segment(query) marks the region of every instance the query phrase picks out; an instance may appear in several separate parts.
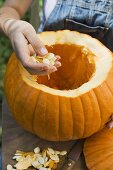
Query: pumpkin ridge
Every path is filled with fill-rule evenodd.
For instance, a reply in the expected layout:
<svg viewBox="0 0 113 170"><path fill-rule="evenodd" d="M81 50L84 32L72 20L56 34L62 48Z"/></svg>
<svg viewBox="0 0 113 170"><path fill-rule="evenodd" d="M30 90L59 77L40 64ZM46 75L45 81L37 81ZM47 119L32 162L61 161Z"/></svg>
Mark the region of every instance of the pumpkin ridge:
<svg viewBox="0 0 113 170"><path fill-rule="evenodd" d="M7 75L7 78L6 75L4 81L8 81L8 78L10 80L8 85L10 86L7 88L7 84L6 83L4 87L7 94L7 89L9 92L9 88L11 92L13 90L14 92L14 82L17 77L17 74L16 76L15 72L12 73L13 77L12 79L11 77ZM14 97L16 96L13 96L13 99L9 101L9 95L10 94L6 95L6 97L8 101L9 103L10 101L11 109L13 107ZM12 84L12 85L11 86L11 84ZM12 102L11 103L11 101L12 101ZM12 112L12 109L11 110Z"/></svg>
<svg viewBox="0 0 113 170"><path fill-rule="evenodd" d="M113 157L113 153L112 153L106 156L104 159L102 158L94 164L93 165L90 170L95 170L95 168L97 164L99 166L99 164L102 164L102 162L106 161L106 159L109 159L111 155ZM110 161L109 161L109 166L110 166ZM111 162L112 164L111 165L113 164L113 162ZM103 170L106 170L106 169L103 169ZM111 159L110 160L111 160ZM108 161L108 160L107 160ZM93 168L94 168L94 169Z"/></svg>
<svg viewBox="0 0 113 170"><path fill-rule="evenodd" d="M59 107L60 103L59 96L57 96L58 102L58 114L57 125L58 123L57 136L58 136L57 140L60 141L60 127L59 129L60 125L60 105Z"/></svg>
<svg viewBox="0 0 113 170"><path fill-rule="evenodd" d="M58 109L59 107L58 111L59 110L58 114L59 112L59 118L58 121L59 119L58 124L58 130L59 140L60 142L60 133L61 135L60 131L61 133L60 128L61 130L60 125L60 99L58 95L58 102L59 100L58 104L59 102Z"/></svg>
<svg viewBox="0 0 113 170"><path fill-rule="evenodd" d="M26 83L24 82L22 82L15 94L14 97L13 105L13 109L12 109L15 117L15 108L16 98L19 92L23 85L24 84Z"/></svg>
<svg viewBox="0 0 113 170"><path fill-rule="evenodd" d="M16 79L17 75L20 76L18 73L16 76L15 71L18 71L18 66L17 68L14 64L14 68L13 71L12 69L10 73L8 68L6 68L5 79L4 81L8 81L9 78L9 80L12 79L13 76L13 81L15 77ZM12 77L9 76L12 75ZM11 58L10 59L11 61ZM9 66L9 63L8 64ZM11 66L11 63L10 64ZM7 84L6 83L6 85L7 85Z"/></svg>
<svg viewBox="0 0 113 170"><path fill-rule="evenodd" d="M111 94L113 94L113 93L108 85L106 81L105 82L105 83Z"/></svg>
<svg viewBox="0 0 113 170"><path fill-rule="evenodd" d="M11 66L12 62L11 64L12 61L10 61L14 59L13 63L14 65L14 66L9 72L9 68L8 67L8 71L7 73L7 69L6 67L7 76L8 78L10 74L11 75L14 71L15 73L15 68L17 72L18 68L17 66L18 66L17 60L15 58L17 57L12 56L9 60L8 64L7 65L7 66ZM11 71L11 72L10 73L10 71Z"/></svg>
<svg viewBox="0 0 113 170"><path fill-rule="evenodd" d="M102 125L102 116L101 109L97 95L95 89L93 90L96 98L97 99L98 107L100 111L99 113L100 117L100 129Z"/></svg>
<svg viewBox="0 0 113 170"><path fill-rule="evenodd" d="M34 124L35 117L35 113L37 106L39 98L41 91L39 91L39 93L37 95L37 99L36 100L34 109L32 115L32 122L31 120L32 124L32 128L34 133L35 133L35 127L34 129L35 122Z"/></svg>
<svg viewBox="0 0 113 170"><path fill-rule="evenodd" d="M81 96L79 97L80 99L81 105L82 107L84 120L83 118L84 121L83 126L83 130L82 139L84 137L85 131L85 117L84 112L84 108Z"/></svg>
<svg viewBox="0 0 113 170"><path fill-rule="evenodd" d="M96 112L97 113L96 116L98 117L98 121L99 123L98 123L98 129L100 129L101 126L101 115L100 115L100 108L98 104L98 101L97 101L97 96L95 95L95 92L93 90L90 91L90 93L87 94L89 95L90 98L90 94L95 96L93 97L92 101L95 102L95 105L91 102L91 100L90 100L91 106L92 106L93 113L95 113L95 110L96 110ZM93 119L95 114L93 114ZM96 100L96 101L93 100ZM94 97L96 97L94 98ZM95 108L97 108L95 109ZM92 96L91 97L92 97ZM97 121L97 120L96 121Z"/></svg>
<svg viewBox="0 0 113 170"><path fill-rule="evenodd" d="M26 97L27 99L25 100L26 104L28 100L32 91L31 87L28 94L27 92L26 95L25 99ZM25 110L24 112L25 108L25 105L23 105L22 109L23 107L22 112L22 118L24 118L25 114ZM31 125L31 132L33 130Z"/></svg>
<svg viewBox="0 0 113 170"><path fill-rule="evenodd" d="M18 99L18 96L21 92L20 88L21 90L21 86L23 86L23 81L20 87L19 86L17 93L15 93L15 95L13 105L14 105L13 108L14 115L15 117L15 113L18 111L14 108L17 107L15 105ZM25 107L23 102L23 106L22 109L23 107L21 114L20 112L21 116L22 121L23 120L24 116L23 112L24 114L24 109ZM24 97L25 95L25 98L26 100L28 93L25 93ZM30 89L30 88L29 87L29 89ZM15 110L16 110L16 111L15 112ZM17 121L18 123L18 120Z"/></svg>
<svg viewBox="0 0 113 170"><path fill-rule="evenodd" d="M8 73L6 78L5 78L7 82L9 77L10 80L11 79L10 75L12 75L13 76L14 74L16 78L17 74L16 76L15 74L15 71L19 70L18 69L16 66L13 71L11 71L9 75Z"/></svg>
<svg viewBox="0 0 113 170"><path fill-rule="evenodd" d="M106 82L106 83L112 94L113 94L113 93L110 86L109 85L107 81Z"/></svg>
<svg viewBox="0 0 113 170"><path fill-rule="evenodd" d="M105 143L104 145L104 148L103 149L99 148L101 149L96 149L96 147L92 146L95 148L95 151L93 150L88 151L90 152L87 151L87 155L90 155L95 153L96 154L95 152L105 151L107 151L107 150L110 146L110 145L105 147ZM112 146L112 145L111 144L111 146Z"/></svg>
<svg viewBox="0 0 113 170"><path fill-rule="evenodd" d="M48 102L46 102L46 103L45 107L46 105L44 112L44 121L45 129L44 134L44 138L47 138L48 140L47 131L48 131L46 127L46 123L49 123L46 121L45 123L46 118L46 114L45 113L47 109ZM49 101L47 100L48 98L48 93L46 96L46 101Z"/></svg>
<svg viewBox="0 0 113 170"><path fill-rule="evenodd" d="M100 121L99 130L101 128L101 124L102 118L101 114L100 105L99 105L97 96L93 88L93 92L95 96L98 106L99 112Z"/></svg>

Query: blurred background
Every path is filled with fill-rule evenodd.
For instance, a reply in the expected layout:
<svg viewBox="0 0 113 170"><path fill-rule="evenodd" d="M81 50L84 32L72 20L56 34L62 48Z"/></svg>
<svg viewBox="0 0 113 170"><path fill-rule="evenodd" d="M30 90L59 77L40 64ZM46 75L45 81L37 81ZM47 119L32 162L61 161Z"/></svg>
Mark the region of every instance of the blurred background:
<svg viewBox="0 0 113 170"><path fill-rule="evenodd" d="M2 130L2 103L4 95L4 86L3 79L6 67L6 65L11 54L13 50L10 42L7 37L4 37L6 36L0 34L0 149L1 151L1 146ZM25 15L22 19L27 21L31 23L35 28L35 29L37 29L36 27L39 25L41 12L42 6L42 2L43 0L36 1L34 0L32 5L29 9ZM0 0L0 7L1 7L5 0ZM35 9L35 10L33 9L34 7Z"/></svg>

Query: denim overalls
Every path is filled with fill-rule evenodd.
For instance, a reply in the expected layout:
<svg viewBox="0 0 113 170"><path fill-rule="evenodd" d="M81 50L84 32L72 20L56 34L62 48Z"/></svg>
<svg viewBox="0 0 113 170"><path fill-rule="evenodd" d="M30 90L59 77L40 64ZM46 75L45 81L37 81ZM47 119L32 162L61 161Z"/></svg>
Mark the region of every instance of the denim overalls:
<svg viewBox="0 0 113 170"><path fill-rule="evenodd" d="M88 34L98 39L104 44L111 50L113 51L113 0L57 0L57 3L55 7L50 15L48 19L45 23L43 29L43 31L52 30L61 30L66 29L73 30Z"/></svg>

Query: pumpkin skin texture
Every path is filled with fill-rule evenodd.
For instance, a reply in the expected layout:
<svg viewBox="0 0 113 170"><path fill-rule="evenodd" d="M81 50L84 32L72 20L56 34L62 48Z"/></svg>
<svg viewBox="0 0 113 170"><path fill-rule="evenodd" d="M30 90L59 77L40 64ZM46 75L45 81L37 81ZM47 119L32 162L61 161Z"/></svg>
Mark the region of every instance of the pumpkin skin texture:
<svg viewBox="0 0 113 170"><path fill-rule="evenodd" d="M65 31L49 32L43 32L37 36L41 39L48 49L48 51L61 56L61 60L62 66L55 72L50 75L50 80L48 80L47 76L37 76L37 82L35 82L28 77L32 75L30 75L21 64L18 60L15 54L13 53L8 63L5 75L5 90L6 98L13 116L22 127L31 132L37 135L42 138L53 141L64 141L83 138L87 137L102 129L105 124L109 119L113 112L113 72L112 53L97 40L87 35L79 33L74 31L64 30Z"/></svg>
<svg viewBox="0 0 113 170"><path fill-rule="evenodd" d="M113 168L113 129L110 130L106 128L101 131L97 133L86 139L84 146L84 152L86 163L87 166L89 170L112 170Z"/></svg>

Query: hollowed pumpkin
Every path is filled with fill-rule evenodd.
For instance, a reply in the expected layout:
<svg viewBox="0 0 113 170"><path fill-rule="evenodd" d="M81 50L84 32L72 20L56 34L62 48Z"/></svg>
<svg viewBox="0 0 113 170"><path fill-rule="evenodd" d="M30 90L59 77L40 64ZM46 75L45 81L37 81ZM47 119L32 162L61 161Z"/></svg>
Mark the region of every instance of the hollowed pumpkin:
<svg viewBox="0 0 113 170"><path fill-rule="evenodd" d="M38 35L39 37L44 43L48 49L48 51L61 56L61 61L62 65L57 72L51 74L49 81L47 76L37 76L37 83L29 79L30 74L26 71L13 53L8 63L5 76L5 92L8 103L11 111L16 120L26 129L31 132L45 139L55 141L62 141L82 138L87 137L91 135L101 129L109 119L113 112L113 60L112 53L102 44L97 40L87 35L72 31L64 30L65 31L49 32L44 32Z"/></svg>

